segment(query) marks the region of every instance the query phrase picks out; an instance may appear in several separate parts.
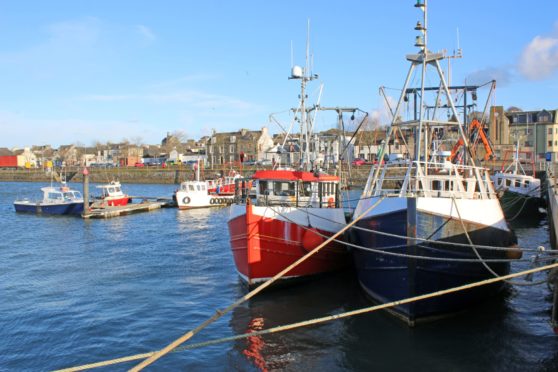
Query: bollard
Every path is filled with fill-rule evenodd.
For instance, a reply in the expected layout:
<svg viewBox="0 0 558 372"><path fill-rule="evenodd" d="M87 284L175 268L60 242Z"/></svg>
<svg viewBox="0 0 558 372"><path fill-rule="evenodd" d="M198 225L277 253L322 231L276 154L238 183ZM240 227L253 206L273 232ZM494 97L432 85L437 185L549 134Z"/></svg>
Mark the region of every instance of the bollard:
<svg viewBox="0 0 558 372"><path fill-rule="evenodd" d="M84 169L82 173L83 175L83 192L84 204L83 215L86 216L90 214L90 210L89 205L90 207L89 200L89 173L86 167L84 167Z"/></svg>

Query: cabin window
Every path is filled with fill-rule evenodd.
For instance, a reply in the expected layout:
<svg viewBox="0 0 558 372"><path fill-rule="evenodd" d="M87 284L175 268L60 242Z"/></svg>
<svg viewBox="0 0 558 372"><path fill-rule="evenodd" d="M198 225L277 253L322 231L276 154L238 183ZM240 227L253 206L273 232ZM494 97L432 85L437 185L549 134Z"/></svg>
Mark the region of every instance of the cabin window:
<svg viewBox="0 0 558 372"><path fill-rule="evenodd" d="M530 185L530 181L526 180L525 181L525 187L529 187Z"/></svg>
<svg viewBox="0 0 558 372"><path fill-rule="evenodd" d="M432 190L442 190L442 186L441 181L437 180L434 180L432 183Z"/></svg>
<svg viewBox="0 0 558 372"><path fill-rule="evenodd" d="M201 185L201 190L204 191L206 190L206 186L205 185Z"/></svg>
<svg viewBox="0 0 558 372"><path fill-rule="evenodd" d="M56 193L49 193L48 195L49 199L62 199L62 194Z"/></svg>
<svg viewBox="0 0 558 372"><path fill-rule="evenodd" d="M259 191L260 195L268 195L270 194L270 190L268 184L270 183L267 181L259 181Z"/></svg>
<svg viewBox="0 0 558 372"><path fill-rule="evenodd" d="M295 183L293 182L279 182L275 181L274 184L273 190L275 195L284 196L294 196L295 194Z"/></svg>
<svg viewBox="0 0 558 372"><path fill-rule="evenodd" d="M197 191L201 191L201 189L200 185L197 185Z"/></svg>
<svg viewBox="0 0 558 372"><path fill-rule="evenodd" d="M507 179L505 181L506 188L507 187L511 186L511 180Z"/></svg>
<svg viewBox="0 0 558 372"><path fill-rule="evenodd" d="M115 193L115 188L111 187L109 189L108 187L108 192L109 194L114 193Z"/></svg>
<svg viewBox="0 0 558 372"><path fill-rule="evenodd" d="M521 181L519 180L515 180L514 185L516 187L520 187L521 185Z"/></svg>
<svg viewBox="0 0 558 372"><path fill-rule="evenodd" d="M301 190L299 194L304 197L310 197L312 193L312 183L310 182L302 182L301 186Z"/></svg>
<svg viewBox="0 0 558 372"><path fill-rule="evenodd" d="M194 186L192 185L188 185L189 191L195 191Z"/></svg>
<svg viewBox="0 0 558 372"><path fill-rule="evenodd" d="M451 190L451 184L449 180L448 180L444 182L445 186L445 190L449 190L447 191Z"/></svg>

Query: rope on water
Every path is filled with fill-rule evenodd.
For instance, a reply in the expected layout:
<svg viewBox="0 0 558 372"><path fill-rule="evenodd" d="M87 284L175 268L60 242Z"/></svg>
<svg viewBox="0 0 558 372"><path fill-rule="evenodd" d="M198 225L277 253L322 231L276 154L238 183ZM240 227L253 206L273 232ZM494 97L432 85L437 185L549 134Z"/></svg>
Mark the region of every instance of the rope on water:
<svg viewBox="0 0 558 372"><path fill-rule="evenodd" d="M259 331L254 331L247 333L198 343L174 349L173 352L181 351L243 339L250 337L259 336L315 325L335 320L368 313L401 305L440 296L511 279L526 275L558 268L558 263L552 264L519 272L468 284L435 292L373 306L309 320L271 328ZM115 359L58 370L54 372L70 372L108 366L130 361L138 360L155 355L161 351L154 351L146 353L123 357Z"/></svg>
<svg viewBox="0 0 558 372"><path fill-rule="evenodd" d="M248 300L275 282L298 265L314 255L331 241L341 235L348 229L376 207L384 199L382 198L368 208L365 213L348 224L337 232L330 238L312 250L269 280L265 282L232 304L222 311L217 310L214 315L192 330L186 333L174 341L130 370L136 372L141 370L183 343L212 323L244 302Z"/></svg>

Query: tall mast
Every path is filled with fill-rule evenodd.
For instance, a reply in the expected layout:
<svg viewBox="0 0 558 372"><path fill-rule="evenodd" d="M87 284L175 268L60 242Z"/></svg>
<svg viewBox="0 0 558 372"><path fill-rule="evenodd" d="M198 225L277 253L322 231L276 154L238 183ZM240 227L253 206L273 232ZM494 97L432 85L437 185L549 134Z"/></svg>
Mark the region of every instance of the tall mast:
<svg viewBox="0 0 558 372"><path fill-rule="evenodd" d="M299 150L301 165L303 164L305 170L310 170L310 134L311 136L310 124L308 121L308 114L305 102L306 102L306 83L318 78L318 75L311 72L309 44L309 34L310 22L308 19L306 50L306 60L304 69L296 65L292 67L290 79L301 79L301 84L300 107L299 105L300 113L300 148Z"/></svg>

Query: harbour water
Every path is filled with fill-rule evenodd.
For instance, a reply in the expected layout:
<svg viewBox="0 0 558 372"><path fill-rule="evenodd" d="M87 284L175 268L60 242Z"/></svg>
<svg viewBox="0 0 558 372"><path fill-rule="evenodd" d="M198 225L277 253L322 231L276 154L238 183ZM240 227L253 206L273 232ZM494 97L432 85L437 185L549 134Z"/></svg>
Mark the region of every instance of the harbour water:
<svg viewBox="0 0 558 372"><path fill-rule="evenodd" d="M51 370L157 350L208 318L218 309L224 308L246 293L236 273L229 248L226 209L180 211L176 209L163 209L114 219L85 221L75 217L42 217L14 212L12 202L19 197L38 195L40 183L0 183L0 370ZM173 353L156 362L151 370L332 370L527 371L554 371L558 369L558 338L549 325L552 296L546 285L532 287L515 287L490 301L453 317L411 328L386 313L380 312L332 322L308 328ZM232 312L194 337L192 343L239 334L369 306L352 273L345 272L296 286L267 291ZM515 224L519 244L526 247L549 246L547 222L543 219L527 227ZM125 190L129 195L171 196L175 185L126 185ZM109 367L103 370L125 370L139 362L132 362ZM526 263L513 266L513 271L528 268Z"/></svg>

